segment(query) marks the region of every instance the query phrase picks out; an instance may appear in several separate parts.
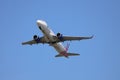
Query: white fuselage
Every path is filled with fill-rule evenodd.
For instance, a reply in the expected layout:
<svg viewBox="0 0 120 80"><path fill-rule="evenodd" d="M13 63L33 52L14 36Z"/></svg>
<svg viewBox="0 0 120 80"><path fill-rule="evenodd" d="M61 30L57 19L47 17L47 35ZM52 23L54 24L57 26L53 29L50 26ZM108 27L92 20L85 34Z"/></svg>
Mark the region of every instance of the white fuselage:
<svg viewBox="0 0 120 80"><path fill-rule="evenodd" d="M55 40L53 36L56 36L52 30L48 28L47 23L46 22L41 20L37 20L37 24L39 28L42 32L44 35L46 41L49 42L54 42ZM58 53L61 53L66 51L65 47L59 42L58 43L50 44L50 45L54 47Z"/></svg>

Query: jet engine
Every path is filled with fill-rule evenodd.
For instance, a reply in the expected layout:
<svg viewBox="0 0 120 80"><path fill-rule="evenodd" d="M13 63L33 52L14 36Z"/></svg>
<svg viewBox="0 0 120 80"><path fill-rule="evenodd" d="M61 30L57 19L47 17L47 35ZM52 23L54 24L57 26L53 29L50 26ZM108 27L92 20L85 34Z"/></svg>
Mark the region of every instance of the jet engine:
<svg viewBox="0 0 120 80"><path fill-rule="evenodd" d="M40 38L36 35L34 35L33 38L38 44L40 42Z"/></svg>
<svg viewBox="0 0 120 80"><path fill-rule="evenodd" d="M62 33L57 33L57 37L59 37L61 34Z"/></svg>
<svg viewBox="0 0 120 80"><path fill-rule="evenodd" d="M39 37L36 35L34 35L33 38L35 40Z"/></svg>
<svg viewBox="0 0 120 80"><path fill-rule="evenodd" d="M64 40L63 39L63 35L61 33L57 33L57 36L60 41Z"/></svg>

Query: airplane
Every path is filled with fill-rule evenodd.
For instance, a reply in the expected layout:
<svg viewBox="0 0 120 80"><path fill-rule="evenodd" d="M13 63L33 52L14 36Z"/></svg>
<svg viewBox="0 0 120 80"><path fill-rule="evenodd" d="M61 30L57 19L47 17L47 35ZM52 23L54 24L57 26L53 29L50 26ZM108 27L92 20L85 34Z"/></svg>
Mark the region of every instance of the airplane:
<svg viewBox="0 0 120 80"><path fill-rule="evenodd" d="M68 58L70 56L77 56L81 54L76 53L72 53L68 52L69 45L68 43L66 47L65 48L62 44L62 42L67 41L80 40L91 39L94 37L92 36L88 37L84 37L74 36L76 37L72 36L64 36L60 33L59 32L56 34L50 29L45 21L41 20L37 20L37 24L39 29L40 29L43 34L43 35L44 36L40 37L36 35L34 35L32 40L25 42L22 43L22 45L24 45L29 44L29 45L42 43L45 44L49 44L51 46L55 48L55 50L59 53L54 57L64 57Z"/></svg>

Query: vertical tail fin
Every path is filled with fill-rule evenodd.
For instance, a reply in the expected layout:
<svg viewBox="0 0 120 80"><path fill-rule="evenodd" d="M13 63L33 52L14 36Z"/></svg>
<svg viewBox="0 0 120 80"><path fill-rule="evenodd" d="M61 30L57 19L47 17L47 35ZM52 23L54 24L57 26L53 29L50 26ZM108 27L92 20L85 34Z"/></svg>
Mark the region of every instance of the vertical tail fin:
<svg viewBox="0 0 120 80"><path fill-rule="evenodd" d="M67 43L66 49L66 53L68 51L70 44L71 43Z"/></svg>

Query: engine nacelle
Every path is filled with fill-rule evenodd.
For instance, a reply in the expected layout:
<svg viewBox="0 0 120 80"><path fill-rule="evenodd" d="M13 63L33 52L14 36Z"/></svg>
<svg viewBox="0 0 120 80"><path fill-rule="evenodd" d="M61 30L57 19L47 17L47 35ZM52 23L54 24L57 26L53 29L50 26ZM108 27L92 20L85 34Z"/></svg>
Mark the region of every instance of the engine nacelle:
<svg viewBox="0 0 120 80"><path fill-rule="evenodd" d="M39 37L36 35L34 35L33 38L35 40Z"/></svg>
<svg viewBox="0 0 120 80"><path fill-rule="evenodd" d="M34 35L33 38L37 43L40 43L40 38L36 35Z"/></svg>
<svg viewBox="0 0 120 80"><path fill-rule="evenodd" d="M58 37L62 34L59 33L57 33L57 37Z"/></svg>
<svg viewBox="0 0 120 80"><path fill-rule="evenodd" d="M57 36L60 41L63 41L63 35L61 33L57 33Z"/></svg>

